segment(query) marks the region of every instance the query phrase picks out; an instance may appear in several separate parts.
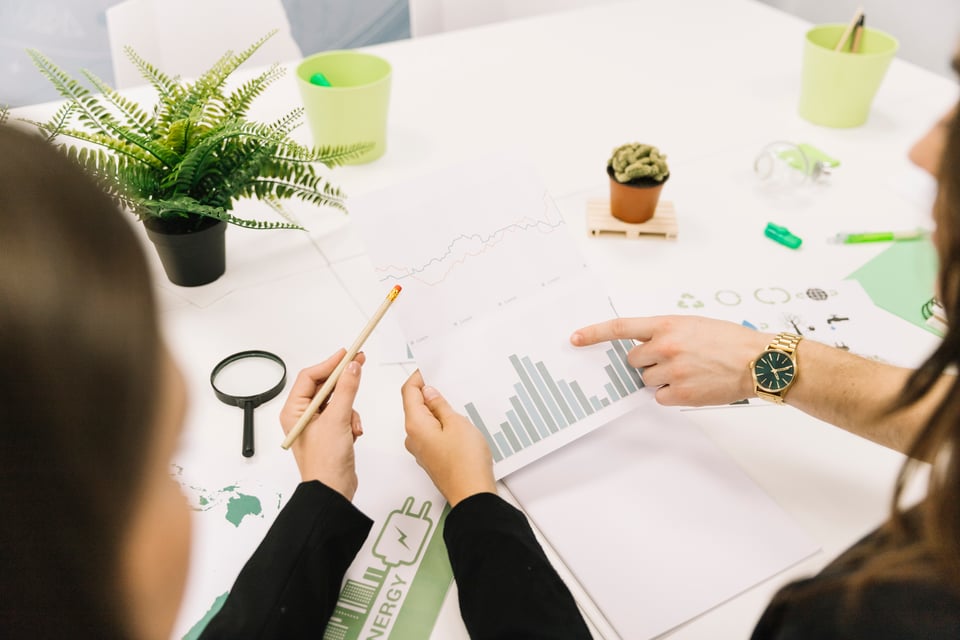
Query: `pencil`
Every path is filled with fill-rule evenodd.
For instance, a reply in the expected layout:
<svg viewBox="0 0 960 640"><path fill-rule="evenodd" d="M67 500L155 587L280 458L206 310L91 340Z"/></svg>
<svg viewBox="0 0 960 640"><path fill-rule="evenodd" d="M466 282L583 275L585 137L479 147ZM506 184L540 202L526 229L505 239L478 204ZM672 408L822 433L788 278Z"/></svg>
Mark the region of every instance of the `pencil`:
<svg viewBox="0 0 960 640"><path fill-rule="evenodd" d="M353 360L366 340L372 332L401 291L401 285L396 285L390 291L381 305L350 347L341 361L319 389L311 402L291 431L287 435L281 445L283 449L288 449L294 442L333 390L346 366Z"/></svg>
<svg viewBox="0 0 960 640"><path fill-rule="evenodd" d="M852 20L847 26L841 36L841 37L834 50L838 52L842 51L848 40L852 34L857 24L864 13L863 7L861 5L856 11Z"/></svg>
<svg viewBox="0 0 960 640"><path fill-rule="evenodd" d="M854 30L851 48L851 53L859 53L865 24L865 14L860 16L860 18Z"/></svg>

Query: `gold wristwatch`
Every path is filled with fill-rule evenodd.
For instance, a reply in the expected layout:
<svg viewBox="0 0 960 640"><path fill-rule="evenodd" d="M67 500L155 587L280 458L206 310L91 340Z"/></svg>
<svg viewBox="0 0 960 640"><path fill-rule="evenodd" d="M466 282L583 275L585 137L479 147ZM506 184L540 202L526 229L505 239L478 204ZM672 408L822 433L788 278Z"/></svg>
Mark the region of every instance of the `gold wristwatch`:
<svg viewBox="0 0 960 640"><path fill-rule="evenodd" d="M782 331L749 366L753 376L755 393L760 398L779 404L783 404L786 393L796 380L798 373L798 362L796 350L802 336Z"/></svg>

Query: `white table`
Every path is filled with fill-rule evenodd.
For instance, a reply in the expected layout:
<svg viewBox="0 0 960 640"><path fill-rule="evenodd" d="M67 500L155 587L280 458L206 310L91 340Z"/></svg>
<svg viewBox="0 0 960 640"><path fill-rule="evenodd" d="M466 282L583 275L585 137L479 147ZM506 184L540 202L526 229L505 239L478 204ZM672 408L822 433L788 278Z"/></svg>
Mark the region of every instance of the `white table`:
<svg viewBox="0 0 960 640"><path fill-rule="evenodd" d="M898 60L892 64L865 126L849 130L830 130L804 122L796 113L804 22L751 0L684 0L656 2L640 0L370 47L393 64L394 76L387 155L373 164L335 170L332 179L350 194L362 194L444 166L451 161L516 146L531 154L573 231L582 230L585 198L605 193L604 163L614 145L635 140L657 144L669 157L673 174L662 196L677 205L681 233L676 241L577 236L591 266L619 287L677 287L702 280L755 282L772 273L837 281L882 250L883 245L829 246L825 238L842 229L897 229L930 224L929 213L903 184L908 146L957 99L955 83ZM694 420L823 547L823 552L673 631L671 638L746 638L772 593L788 579L813 572L884 518L901 456L790 410L763 407L747 411L707 410L690 413ZM359 252L348 218L300 210L311 229L310 237L231 230L225 290L283 277L313 261L322 273L316 280L337 311L324 318L319 351L298 355L291 368L314 360L351 338L370 310L351 296L350 270L338 270ZM814 144L843 161L829 185L773 197L761 189L751 169L754 156L767 142L780 139ZM369 433L377 421L394 427L400 423L400 402L392 402L406 373L398 366L368 370L358 405ZM292 72L258 101L252 117L271 119L300 104ZM209 363L185 345L177 345L191 384L194 403L213 411L216 402L205 386ZM203 313L158 276L167 319ZM806 243L794 253L764 238L761 230L769 219L787 226ZM455 601L448 598L433 638L464 637ZM228 442L233 456L238 430L188 435L188 447ZM264 469L282 465L290 478L290 461L264 454ZM49 104L19 111L37 117L52 110ZM263 407L257 421L265 424L278 409ZM239 300L237 310L254 309L257 300ZM263 324L263 338L276 329ZM309 141L305 127L297 136Z"/></svg>

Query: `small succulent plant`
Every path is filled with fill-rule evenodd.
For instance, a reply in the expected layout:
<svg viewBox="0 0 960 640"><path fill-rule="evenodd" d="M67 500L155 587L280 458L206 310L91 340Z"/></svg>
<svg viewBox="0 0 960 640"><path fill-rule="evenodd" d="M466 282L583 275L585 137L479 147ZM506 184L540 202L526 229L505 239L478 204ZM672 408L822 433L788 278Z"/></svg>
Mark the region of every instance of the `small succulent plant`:
<svg viewBox="0 0 960 640"><path fill-rule="evenodd" d="M644 180L662 182L669 177L669 169L664 155L654 146L646 144L634 143L628 143L615 148L608 162L608 166L612 171L614 178L621 183L627 183L637 180Z"/></svg>

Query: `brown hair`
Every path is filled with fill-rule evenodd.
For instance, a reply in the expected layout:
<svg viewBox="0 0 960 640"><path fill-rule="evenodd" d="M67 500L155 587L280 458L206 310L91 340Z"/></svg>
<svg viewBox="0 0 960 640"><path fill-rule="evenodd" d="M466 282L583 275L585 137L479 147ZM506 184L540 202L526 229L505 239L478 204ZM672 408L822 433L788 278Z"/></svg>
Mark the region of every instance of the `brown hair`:
<svg viewBox="0 0 960 640"><path fill-rule="evenodd" d="M889 517L875 534L843 555L837 562L839 569L820 579L796 584L778 594L773 605L822 595L826 590L843 593L846 605L855 611L868 588L879 583L914 581L942 585L960 595L960 377L951 376L949 388L908 451L908 458L898 474ZM955 116L944 121L943 130L946 139L938 173L939 186L934 212L937 223L935 242L940 259L939 276L939 297L949 319L949 328L937 349L910 377L890 408L892 413L913 404L931 392L951 369L960 367L960 211L960 117ZM902 504L904 491L921 469L924 460L933 461L926 496L916 508L905 510ZM960 75L960 56L959 52L952 64Z"/></svg>
<svg viewBox="0 0 960 640"><path fill-rule="evenodd" d="M160 342L151 283L142 250L123 213L82 171L50 145L10 126L0 126L0 381L0 501L6 514L0 519L0 637L120 637L125 635L119 577L121 543L139 492L143 463L152 444L153 403L160 366Z"/></svg>
<svg viewBox="0 0 960 640"><path fill-rule="evenodd" d="M960 592L960 377L953 375L949 389L908 452L909 458L898 475L891 517L885 528L890 534L890 545L898 549L885 564L895 567L905 563L898 558L923 558L928 570L920 573L937 576ZM939 299L947 314L949 327L942 341L934 352L910 377L895 407L901 408L914 403L931 391L945 373L960 365L960 228L960 118L954 116L945 123L944 131L946 139L938 173L938 191L934 211L937 227L935 238L939 257ZM920 467L920 460L933 460L926 498L918 512L919 520L914 527L908 523L900 506L903 491ZM960 74L960 52L953 60L953 68Z"/></svg>

